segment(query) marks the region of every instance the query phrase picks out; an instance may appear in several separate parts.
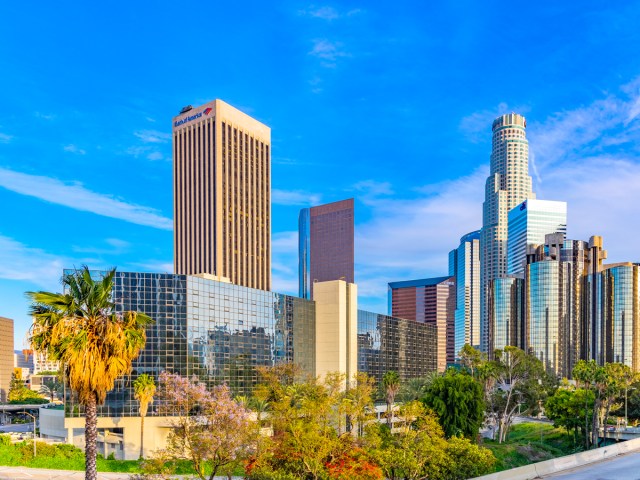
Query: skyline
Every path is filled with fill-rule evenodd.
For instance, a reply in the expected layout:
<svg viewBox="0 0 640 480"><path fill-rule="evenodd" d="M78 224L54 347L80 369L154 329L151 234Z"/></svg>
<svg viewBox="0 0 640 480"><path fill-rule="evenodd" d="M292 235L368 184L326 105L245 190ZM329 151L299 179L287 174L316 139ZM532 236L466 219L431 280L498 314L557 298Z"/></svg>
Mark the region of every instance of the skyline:
<svg viewBox="0 0 640 480"><path fill-rule="evenodd" d="M640 9L632 4L597 11L591 6L521 6L507 12L473 4L422 6L417 15L411 5L284 3L276 8L249 2L255 17L219 6L202 5L198 18L219 14L231 21L215 23L223 42L202 44L208 28L192 29L191 15L175 6L153 9L141 4L106 12L90 6L62 11L45 4L35 18L21 4L0 6L0 43L11 47L20 38L20 48L7 49L0 63L7 74L0 83L0 201L5 207L0 225L0 315L16 320L16 348L20 348L29 322L24 290L58 289L62 269L87 263L93 268L116 266L121 270L172 271L171 119L185 104L199 105L219 97L272 128L273 291L297 294L297 221L300 208L355 197L356 277L362 308L386 314L387 282L447 275L447 254L464 234L480 228L491 144L491 121L500 114L512 111L525 115L536 198L568 202L568 238L587 240L590 235L602 235L610 262L640 260L632 238L640 233L633 222L640 189L639 127L640 97L639 33L633 21ZM190 49L186 51L174 25L189 25ZM237 62L235 49L250 56L251 62ZM224 75L212 76L218 65L230 65ZM32 35L19 34L27 22ZM113 37L112 23L122 32Z"/></svg>

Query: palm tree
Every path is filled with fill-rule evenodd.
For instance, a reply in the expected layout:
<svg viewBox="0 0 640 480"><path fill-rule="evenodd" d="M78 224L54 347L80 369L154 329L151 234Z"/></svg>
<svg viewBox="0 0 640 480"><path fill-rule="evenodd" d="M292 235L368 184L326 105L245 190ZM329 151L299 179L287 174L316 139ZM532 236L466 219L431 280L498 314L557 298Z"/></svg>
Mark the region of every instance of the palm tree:
<svg viewBox="0 0 640 480"><path fill-rule="evenodd" d="M400 377L396 371L391 370L386 372L383 377L382 381L382 385L384 389L386 399L387 407L387 424L391 428L392 407L396 396L400 388Z"/></svg>
<svg viewBox="0 0 640 480"><path fill-rule="evenodd" d="M97 405L104 403L107 392L113 389L115 380L120 376L130 371L132 362L138 355L146 341L145 326L153 321L144 314L131 311L116 313L111 297L115 273L115 269L108 271L98 280L93 279L88 267L84 266L63 276L62 281L65 293L37 292L27 292L27 296L32 302L29 313L34 318L29 338L34 350L48 354L49 359L61 362L67 385L76 393L79 403L85 408L85 440L86 480L96 480L97 428Z"/></svg>
<svg viewBox="0 0 640 480"><path fill-rule="evenodd" d="M139 401L139 410L141 418L141 432L140 458L143 458L144 421L149 405L153 403L153 398L156 391L156 385L153 378L146 374L142 374L134 381L133 385L135 398Z"/></svg>
<svg viewBox="0 0 640 480"><path fill-rule="evenodd" d="M62 392L62 384L56 379L49 379L44 381L38 393L40 393L49 397L52 403L55 399L55 395Z"/></svg>

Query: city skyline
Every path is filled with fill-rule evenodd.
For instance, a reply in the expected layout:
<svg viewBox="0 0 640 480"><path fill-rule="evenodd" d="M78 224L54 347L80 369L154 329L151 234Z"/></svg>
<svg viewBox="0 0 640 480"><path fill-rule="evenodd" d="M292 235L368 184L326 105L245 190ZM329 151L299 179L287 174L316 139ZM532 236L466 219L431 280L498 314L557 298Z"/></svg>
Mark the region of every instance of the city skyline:
<svg viewBox="0 0 640 480"><path fill-rule="evenodd" d="M527 116L534 188L538 198L568 201L568 238L588 239L593 233L605 237L612 261L640 261L629 222L640 194L639 136L640 67L631 61L640 36L632 22L638 8L627 6L612 10L570 6L533 7L470 18L461 20L459 7L440 6L415 12L409 7L346 4L314 5L291 3L270 12L256 4L263 16L282 26L281 34L261 30L260 23L247 18L243 34L257 28L238 48L246 53L264 39L253 64L227 69L228 78L206 78L218 59L227 66L236 58L222 46L198 45L186 53L170 25L192 23L177 10L151 12L139 5L124 14L116 9L91 23L92 9L61 13L49 6L34 20L22 5L2 6L2 44L11 45L27 20L34 34L2 59L3 71L10 72L2 81L0 124L0 201L7 206L0 227L0 315L16 319L16 349L29 325L23 291L38 289L58 290L62 268L89 264L93 269L117 265L122 270L172 271L172 249L171 118L183 106L221 98L273 128L273 290L286 293L297 293L297 213L300 208L352 196L356 199L356 276L362 303L369 311L386 312L386 283L398 279L440 276L447 273L447 252L456 247L461 236L482 226L481 207L490 154L491 123L496 116L513 111ZM497 38L510 35L519 41L502 44L499 56L485 55ZM109 30L111 22L122 22L124 35L115 39ZM194 63L203 71L190 77L180 65ZM446 32L451 40L441 54L438 36ZM535 29L540 20L550 25L544 38ZM232 21L221 32L234 36ZM224 11L233 18L240 22L241 12ZM73 23L68 32L53 25ZM143 14L152 16L142 23L135 19ZM524 52L527 62L513 63ZM500 37L487 33L500 27ZM282 60L268 55L280 50ZM512 22L524 16L530 23ZM127 41L140 46L129 51ZM469 89L468 78L478 78Z"/></svg>

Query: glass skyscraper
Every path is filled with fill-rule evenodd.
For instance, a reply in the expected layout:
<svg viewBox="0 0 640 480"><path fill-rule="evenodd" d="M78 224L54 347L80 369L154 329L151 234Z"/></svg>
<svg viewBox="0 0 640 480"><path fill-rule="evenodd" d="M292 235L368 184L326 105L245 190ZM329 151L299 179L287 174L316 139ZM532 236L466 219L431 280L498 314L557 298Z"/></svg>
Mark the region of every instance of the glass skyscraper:
<svg viewBox="0 0 640 480"><path fill-rule="evenodd" d="M527 245L544 243L546 234L557 233L566 234L567 222L567 206L566 202L540 200L534 199L528 199L508 212L507 274L511 275L523 273L525 264Z"/></svg>
<svg viewBox="0 0 640 480"><path fill-rule="evenodd" d="M512 277L501 277L493 280L489 286L488 307L488 324L489 336L488 352L491 359L495 350L510 346L522 347L522 334L524 298L524 283L523 279Z"/></svg>
<svg viewBox="0 0 640 480"><path fill-rule="evenodd" d="M488 320L489 310L488 296L492 279L504 277L507 273L508 212L527 199L534 199L535 195L532 190L532 180L528 173L528 144L526 136L526 119L519 114L511 113L500 116L494 120L492 127L492 151L490 159L490 174L486 182L480 246L481 276L481 348L487 352L489 345L489 324Z"/></svg>
<svg viewBox="0 0 640 480"><path fill-rule="evenodd" d="M449 252L449 275L455 277L456 301L454 318L455 330L455 354L457 355L466 343L476 348L480 348L480 230L466 234L461 238L459 247Z"/></svg>

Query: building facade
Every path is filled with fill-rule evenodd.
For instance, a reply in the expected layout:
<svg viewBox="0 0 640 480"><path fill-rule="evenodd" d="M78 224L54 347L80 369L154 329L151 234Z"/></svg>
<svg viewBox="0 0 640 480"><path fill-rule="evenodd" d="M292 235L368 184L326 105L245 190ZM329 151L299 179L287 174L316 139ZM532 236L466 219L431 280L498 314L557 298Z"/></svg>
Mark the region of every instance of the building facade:
<svg viewBox="0 0 640 480"><path fill-rule="evenodd" d="M567 206L566 202L529 199L509 211L508 216L507 263L507 275L523 274L526 261L527 246L533 244L537 245L545 243L545 235L555 233L566 235L567 221Z"/></svg>
<svg viewBox="0 0 640 480"><path fill-rule="evenodd" d="M492 280L506 276L507 266L508 212L527 199L536 199L532 189L532 180L528 173L528 142L526 136L526 119L518 114L512 113L498 117L492 124L492 151L490 159L490 174L486 181L480 246L481 276L481 325L481 346L484 351L489 350L489 324L488 320L489 310L488 296Z"/></svg>
<svg viewBox="0 0 640 480"><path fill-rule="evenodd" d="M480 348L480 230L465 235L461 238L459 247L449 252L449 275L455 277L456 301L454 320L454 350L456 357L466 343L476 348Z"/></svg>
<svg viewBox="0 0 640 480"><path fill-rule="evenodd" d="M424 279L388 283L389 293L389 302L391 306L391 315L398 318L402 318L435 326L437 331L438 355L437 365L439 371L444 371L449 364L455 363L455 325L456 287L454 277L447 276Z"/></svg>
<svg viewBox="0 0 640 480"><path fill-rule="evenodd" d="M488 353L491 359L496 349L503 349L507 346L515 346L523 349L523 345L524 291L524 280L516 277L502 277L493 279L489 287L488 304L489 310L488 325L489 329L488 333L489 340Z"/></svg>
<svg viewBox="0 0 640 480"><path fill-rule="evenodd" d="M313 283L322 282L342 279L348 283L354 283L354 199L348 199L333 203L302 209L299 216L299 297L308 299L313 298Z"/></svg>
<svg viewBox="0 0 640 480"><path fill-rule="evenodd" d="M4 402L8 401L8 396L11 380L11 376L14 369L14 324L12 319L0 317L0 402Z"/></svg>
<svg viewBox="0 0 640 480"><path fill-rule="evenodd" d="M137 310L150 316L156 321L147 327L145 348L134 362L130 373L118 379L99 409L99 437L113 439L103 448L106 454L113 452L116 458L137 459L139 454L140 440L138 404L131 387L138 376L145 373L157 378L164 371L190 377L195 376L209 387L226 382L235 395L250 395L259 379L256 367L288 362L297 364L311 377L321 377L329 372L340 372L352 378L356 372L367 372L379 381L387 371L396 369L403 379L421 377L436 369L437 340L435 326L357 310L357 286L340 280L317 283L313 301L218 281L201 276L150 273L116 272L113 299L117 311ZM67 442L80 445L84 442L84 410L67 391L62 417L50 418L57 413L47 411L43 435L50 438L65 438ZM145 421L145 448L148 453L163 446L171 426L171 418L159 416L153 404Z"/></svg>
<svg viewBox="0 0 640 480"><path fill-rule="evenodd" d="M228 278L234 284L265 290L271 289L271 141L268 127L220 100L215 100L196 108L186 107L173 120L174 214L174 272L185 275L208 274L220 278Z"/></svg>

